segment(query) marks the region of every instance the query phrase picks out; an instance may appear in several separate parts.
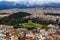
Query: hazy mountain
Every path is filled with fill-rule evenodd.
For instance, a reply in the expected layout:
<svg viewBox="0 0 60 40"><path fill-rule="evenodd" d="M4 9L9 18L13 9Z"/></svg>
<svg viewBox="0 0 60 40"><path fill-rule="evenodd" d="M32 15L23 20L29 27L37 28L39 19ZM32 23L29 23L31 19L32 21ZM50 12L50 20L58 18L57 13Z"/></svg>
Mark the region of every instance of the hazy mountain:
<svg viewBox="0 0 60 40"><path fill-rule="evenodd" d="M18 3L17 2L5 1L1 1L0 4L0 10L4 9L8 9L17 8L44 8L42 9L51 8L60 8L60 3L45 3L39 4L41 3L37 4L39 3L29 3L28 1L26 2L23 1Z"/></svg>

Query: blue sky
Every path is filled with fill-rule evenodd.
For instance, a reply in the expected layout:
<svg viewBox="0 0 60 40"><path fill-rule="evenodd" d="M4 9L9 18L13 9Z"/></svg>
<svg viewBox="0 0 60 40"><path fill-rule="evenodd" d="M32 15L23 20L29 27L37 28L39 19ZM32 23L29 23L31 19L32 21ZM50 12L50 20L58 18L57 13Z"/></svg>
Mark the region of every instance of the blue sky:
<svg viewBox="0 0 60 40"><path fill-rule="evenodd" d="M18 1L16 2L21 1L34 1L32 2L36 1L47 2L59 2L60 4L60 0L0 0L1 1L16 1L14 2Z"/></svg>

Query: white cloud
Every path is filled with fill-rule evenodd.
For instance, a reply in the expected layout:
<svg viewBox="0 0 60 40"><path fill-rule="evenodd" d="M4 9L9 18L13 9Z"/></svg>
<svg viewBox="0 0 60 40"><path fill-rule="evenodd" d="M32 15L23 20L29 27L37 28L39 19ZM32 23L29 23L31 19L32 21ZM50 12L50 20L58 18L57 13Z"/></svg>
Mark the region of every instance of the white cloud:
<svg viewBox="0 0 60 40"><path fill-rule="evenodd" d="M60 0L56 1L57 0L5 0L8 1L12 1L17 2L13 5L16 5L16 3L23 3L27 5L28 6L36 4L39 5L52 2L57 2L58 3L59 2L60 4ZM21 2L22 1L24 2Z"/></svg>
<svg viewBox="0 0 60 40"><path fill-rule="evenodd" d="M55 1L57 0L0 0L1 1L11 1L15 2L14 5L16 5L16 3L22 3L26 5L26 6L30 6L35 4L39 5L48 3L53 2L57 2L58 3L59 2L60 4L60 0Z"/></svg>
<svg viewBox="0 0 60 40"><path fill-rule="evenodd" d="M32 2L30 1L34 2L36 1L45 2L59 2L60 4L60 0L0 0L1 1L16 1L14 2L25 1L26 2L27 1Z"/></svg>

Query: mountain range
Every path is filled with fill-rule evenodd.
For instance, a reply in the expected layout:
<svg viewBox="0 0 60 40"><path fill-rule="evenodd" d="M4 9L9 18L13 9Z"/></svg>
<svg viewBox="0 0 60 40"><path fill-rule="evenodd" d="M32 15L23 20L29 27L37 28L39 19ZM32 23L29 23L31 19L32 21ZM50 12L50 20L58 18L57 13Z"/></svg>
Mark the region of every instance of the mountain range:
<svg viewBox="0 0 60 40"><path fill-rule="evenodd" d="M28 8L44 8L42 9L51 8L55 8L53 9L57 8L60 8L60 3L41 3L43 4L37 3L29 3L28 1L26 2L23 1L18 3L17 2L7 1L1 1L0 4L0 10L8 9L19 8L23 8L21 9Z"/></svg>

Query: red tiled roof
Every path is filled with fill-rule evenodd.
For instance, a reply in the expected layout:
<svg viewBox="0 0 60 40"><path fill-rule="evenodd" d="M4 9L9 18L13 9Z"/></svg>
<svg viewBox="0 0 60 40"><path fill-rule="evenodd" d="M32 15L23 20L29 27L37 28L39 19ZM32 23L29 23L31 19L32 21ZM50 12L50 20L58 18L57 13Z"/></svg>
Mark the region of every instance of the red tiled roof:
<svg viewBox="0 0 60 40"><path fill-rule="evenodd" d="M10 31L10 33L14 32L15 33L18 31L14 29Z"/></svg>

